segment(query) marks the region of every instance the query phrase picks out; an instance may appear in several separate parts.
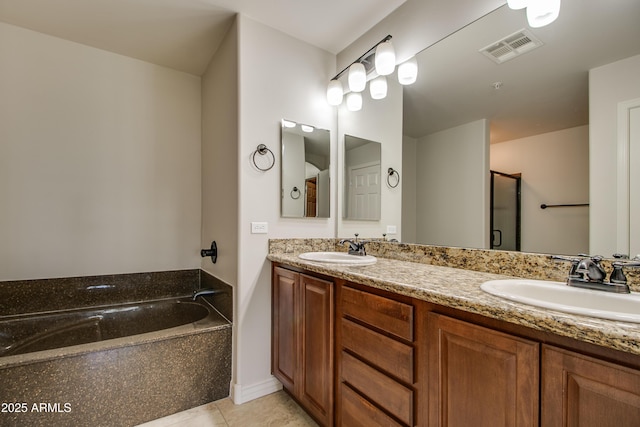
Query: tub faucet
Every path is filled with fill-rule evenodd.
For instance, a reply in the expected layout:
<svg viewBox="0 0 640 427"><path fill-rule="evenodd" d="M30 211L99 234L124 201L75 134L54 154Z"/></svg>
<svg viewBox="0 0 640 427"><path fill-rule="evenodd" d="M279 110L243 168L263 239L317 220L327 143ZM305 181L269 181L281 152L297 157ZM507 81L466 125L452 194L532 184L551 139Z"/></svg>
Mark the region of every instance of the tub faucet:
<svg viewBox="0 0 640 427"><path fill-rule="evenodd" d="M365 244L370 241L358 241L359 234L357 232L355 235L355 240L344 239L340 240L339 244L349 243L349 248L348 253L352 255L366 256Z"/></svg>
<svg viewBox="0 0 640 427"><path fill-rule="evenodd" d="M218 294L223 292L221 290L211 289L202 289L193 292L192 300L196 300L198 296L213 295Z"/></svg>

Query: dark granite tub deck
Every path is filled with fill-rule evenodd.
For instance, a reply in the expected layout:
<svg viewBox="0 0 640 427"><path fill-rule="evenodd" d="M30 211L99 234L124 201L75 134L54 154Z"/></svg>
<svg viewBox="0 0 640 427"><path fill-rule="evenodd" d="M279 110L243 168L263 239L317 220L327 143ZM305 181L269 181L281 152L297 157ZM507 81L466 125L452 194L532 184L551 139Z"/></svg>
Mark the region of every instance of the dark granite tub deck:
<svg viewBox="0 0 640 427"><path fill-rule="evenodd" d="M26 312L43 316L57 316L66 311L103 309L113 302L126 307L134 307L141 301L150 299L169 300L183 297L181 310L187 305L189 295L197 288L216 288L222 292L205 298L201 303L210 307L210 313L206 318L190 323L149 332L143 327L134 335L105 340L0 357L0 402L5 403L4 411L0 413L0 426L116 426L131 426L187 409L228 396L231 374L232 288L200 270L183 271L79 278L7 282L0 282L0 338L9 334L8 324L24 318Z"/></svg>

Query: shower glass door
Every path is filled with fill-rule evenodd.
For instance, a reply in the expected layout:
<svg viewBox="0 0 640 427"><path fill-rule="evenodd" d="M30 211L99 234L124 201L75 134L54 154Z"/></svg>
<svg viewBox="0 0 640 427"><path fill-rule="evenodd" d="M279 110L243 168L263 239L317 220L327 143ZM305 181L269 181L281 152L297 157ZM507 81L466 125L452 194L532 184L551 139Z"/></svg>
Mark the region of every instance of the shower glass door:
<svg viewBox="0 0 640 427"><path fill-rule="evenodd" d="M520 195L521 179L520 174L507 174L495 171L491 171L491 206L490 225L492 233L491 240L491 249L507 250L512 251L519 251L521 246L520 237Z"/></svg>

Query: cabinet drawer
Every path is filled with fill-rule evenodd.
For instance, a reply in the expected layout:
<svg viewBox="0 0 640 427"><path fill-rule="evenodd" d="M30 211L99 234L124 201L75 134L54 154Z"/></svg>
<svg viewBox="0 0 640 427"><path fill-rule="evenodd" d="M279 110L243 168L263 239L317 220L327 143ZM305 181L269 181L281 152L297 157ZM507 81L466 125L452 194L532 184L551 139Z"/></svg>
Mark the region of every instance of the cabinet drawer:
<svg viewBox="0 0 640 427"><path fill-rule="evenodd" d="M396 417L401 421L409 425L413 425L413 391L405 387L394 380L349 354L342 351L342 380L356 390L367 397L367 399L375 403Z"/></svg>
<svg viewBox="0 0 640 427"><path fill-rule="evenodd" d="M349 427L372 427L376 426L393 427L397 426L402 427L402 425L394 420L343 383L341 387L342 419L342 426Z"/></svg>
<svg viewBox="0 0 640 427"><path fill-rule="evenodd" d="M347 319L341 319L342 343L343 348L348 349L352 352L360 356L371 364L409 384L413 384L413 348L409 346L350 321Z"/></svg>
<svg viewBox="0 0 640 427"><path fill-rule="evenodd" d="M387 298L343 286L341 299L343 315L354 318L401 338L409 341L413 341L413 306L406 304Z"/></svg>

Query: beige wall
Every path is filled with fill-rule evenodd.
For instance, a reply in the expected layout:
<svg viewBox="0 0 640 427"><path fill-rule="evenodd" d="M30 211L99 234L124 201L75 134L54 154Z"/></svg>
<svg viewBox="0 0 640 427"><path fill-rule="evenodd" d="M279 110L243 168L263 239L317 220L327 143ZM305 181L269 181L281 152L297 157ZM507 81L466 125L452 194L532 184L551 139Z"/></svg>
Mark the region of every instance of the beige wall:
<svg viewBox="0 0 640 427"><path fill-rule="evenodd" d="M201 268L229 284L237 285L238 249L238 211L239 207L238 182L238 144L238 46L237 23L233 23L202 78L202 231L202 248L208 248L215 239L218 246L218 257L215 265L209 258L202 259Z"/></svg>
<svg viewBox="0 0 640 427"><path fill-rule="evenodd" d="M587 166L589 162L589 126L582 126L490 145L490 164L492 170L513 174L522 173L521 204L521 225L522 251L543 253L570 254L589 253L589 207L548 208L544 210L540 208L540 204L558 204L589 203L589 171Z"/></svg>
<svg viewBox="0 0 640 427"><path fill-rule="evenodd" d="M0 256L0 280L27 279L195 268L199 265L200 227L200 78L129 58L0 23Z"/></svg>
<svg viewBox="0 0 640 427"><path fill-rule="evenodd" d="M590 70L589 76L590 154L590 216L590 252L609 256L614 252L628 253L628 248L620 247L617 238L617 223L618 219L617 206L617 151L618 103L640 97L640 55Z"/></svg>
<svg viewBox="0 0 640 427"><path fill-rule="evenodd" d="M402 209L401 213L402 231L402 239L406 242L416 242L416 230L417 222L416 216L417 180L417 139L405 135L403 136L402 157L403 172L402 179Z"/></svg>
<svg viewBox="0 0 640 427"><path fill-rule="evenodd" d="M235 329L236 335L235 371L231 396L237 404L271 392L279 388L279 383L271 376L270 357L271 337L271 265L266 259L269 238L306 237L333 237L335 233L335 204L332 205L331 218L302 219L280 218L280 127L282 118L331 130L331 166L332 200L335 200L336 166L336 112L326 102L326 83L335 71L335 56L291 37L241 15L238 17L239 105L238 176L239 181L238 252L238 279L236 291ZM265 144L276 154L276 166L267 172L257 170L251 162L251 156L260 142ZM251 221L263 221L268 223L269 232L265 234L251 234Z"/></svg>
<svg viewBox="0 0 640 427"><path fill-rule="evenodd" d="M419 138L416 150L416 183L416 231L417 243L480 248L488 248L489 178L489 133L487 120L480 120Z"/></svg>

